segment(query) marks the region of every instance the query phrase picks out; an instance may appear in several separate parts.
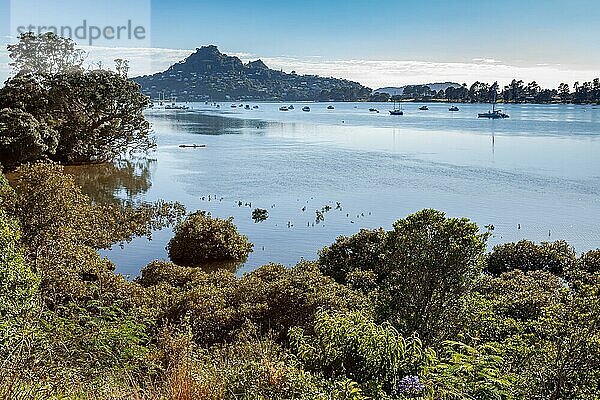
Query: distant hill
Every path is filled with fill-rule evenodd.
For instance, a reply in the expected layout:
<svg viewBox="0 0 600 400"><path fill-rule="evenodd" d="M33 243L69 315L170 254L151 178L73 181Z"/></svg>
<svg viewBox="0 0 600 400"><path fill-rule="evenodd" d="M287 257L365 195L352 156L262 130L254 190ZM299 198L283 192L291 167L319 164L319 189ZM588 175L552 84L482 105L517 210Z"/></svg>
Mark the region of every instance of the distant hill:
<svg viewBox="0 0 600 400"><path fill-rule="evenodd" d="M390 95L390 96L403 95L404 89L408 86L429 86L430 90L438 92L440 90L445 90L449 87L453 87L457 88L463 86L457 83L451 82L444 82L442 83L431 83L419 85L407 85L399 87L386 87L380 88L375 90L374 93L386 93Z"/></svg>
<svg viewBox="0 0 600 400"><path fill-rule="evenodd" d="M133 78L142 88L142 92L152 98L158 98L160 94L168 98L174 96L180 101L207 101L245 100L326 101L353 101L367 99L373 90L356 82L342 79L320 77L315 75L299 75L271 69L262 61L258 60L245 64L238 58L221 53L215 45L200 47L184 60L173 65L164 72Z"/></svg>

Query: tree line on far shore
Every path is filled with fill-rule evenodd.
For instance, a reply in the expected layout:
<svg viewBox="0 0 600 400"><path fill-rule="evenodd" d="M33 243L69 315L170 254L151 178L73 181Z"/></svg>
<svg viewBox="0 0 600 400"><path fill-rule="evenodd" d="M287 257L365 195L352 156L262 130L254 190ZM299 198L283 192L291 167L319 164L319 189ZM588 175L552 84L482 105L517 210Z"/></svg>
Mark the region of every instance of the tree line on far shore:
<svg viewBox="0 0 600 400"><path fill-rule="evenodd" d="M600 77L588 82L575 82L572 87L566 83L560 83L556 89L543 88L535 81L527 83L521 80L512 79L511 83L501 88L497 81L491 84L477 81L470 86L464 83L460 86L456 85L437 91L426 85L409 85L405 87L401 95L392 95L382 92L375 92L368 100L379 102L411 100L418 101L445 101L452 102L485 103L496 101L507 103L524 103L547 104L555 103L594 104L600 103Z"/></svg>

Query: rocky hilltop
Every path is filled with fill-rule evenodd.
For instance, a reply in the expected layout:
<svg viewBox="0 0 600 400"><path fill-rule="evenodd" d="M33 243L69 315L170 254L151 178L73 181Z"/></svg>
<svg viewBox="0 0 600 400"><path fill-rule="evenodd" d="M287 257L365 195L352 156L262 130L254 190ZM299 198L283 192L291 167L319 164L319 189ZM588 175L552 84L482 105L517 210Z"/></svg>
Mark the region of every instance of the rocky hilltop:
<svg viewBox="0 0 600 400"><path fill-rule="evenodd" d="M163 95L167 98L175 96L178 101L224 101L228 100L299 101L354 101L367 99L373 90L356 82L342 79L320 77L315 75L299 75L294 72L288 73L271 69L261 59L244 64L239 58L221 53L215 45L200 47L184 60L173 65L164 72L133 78L142 88L142 92L154 99Z"/></svg>

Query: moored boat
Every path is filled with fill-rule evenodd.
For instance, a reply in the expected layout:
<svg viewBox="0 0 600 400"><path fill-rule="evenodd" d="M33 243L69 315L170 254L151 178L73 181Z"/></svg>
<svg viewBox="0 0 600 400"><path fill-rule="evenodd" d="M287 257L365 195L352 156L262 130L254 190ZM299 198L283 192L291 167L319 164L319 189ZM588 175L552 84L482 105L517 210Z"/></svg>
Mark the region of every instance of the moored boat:
<svg viewBox="0 0 600 400"><path fill-rule="evenodd" d="M502 119L509 118L509 114L504 113L500 110L492 110L494 111L489 111L485 113L480 113L478 114L478 118L498 119Z"/></svg>
<svg viewBox="0 0 600 400"><path fill-rule="evenodd" d="M302 111L308 112L310 111L310 107L306 106L302 108Z"/></svg>
<svg viewBox="0 0 600 400"><path fill-rule="evenodd" d="M326 108L329 110L333 110L334 108L334 106L330 105Z"/></svg>
<svg viewBox="0 0 600 400"><path fill-rule="evenodd" d="M498 119L502 119L509 118L508 114L502 112L502 110L497 110L495 109L496 101L496 94L494 94L494 97L492 103L492 110L485 113L480 113L478 114L478 118Z"/></svg>
<svg viewBox="0 0 600 400"><path fill-rule="evenodd" d="M449 108L449 111L454 112L459 111L459 108L457 106L453 106Z"/></svg>
<svg viewBox="0 0 600 400"><path fill-rule="evenodd" d="M389 110L390 115L400 116L403 115L402 105L399 109L397 105L396 106L396 102L394 102L394 108L391 110Z"/></svg>
<svg viewBox="0 0 600 400"><path fill-rule="evenodd" d="M278 109L281 111L287 111L290 109L286 106L283 106Z"/></svg>
<svg viewBox="0 0 600 400"><path fill-rule="evenodd" d="M424 111L428 110L428 106L426 105L422 105L424 106L419 107L419 110Z"/></svg>
<svg viewBox="0 0 600 400"><path fill-rule="evenodd" d="M164 107L167 110L188 110L189 108L188 106L172 104L169 105L169 104Z"/></svg>

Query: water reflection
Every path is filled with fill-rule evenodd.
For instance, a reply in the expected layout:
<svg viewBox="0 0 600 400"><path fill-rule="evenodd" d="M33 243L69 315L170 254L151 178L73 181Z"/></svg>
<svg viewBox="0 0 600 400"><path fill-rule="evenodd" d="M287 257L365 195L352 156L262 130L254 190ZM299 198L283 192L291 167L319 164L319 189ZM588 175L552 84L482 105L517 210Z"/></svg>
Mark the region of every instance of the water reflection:
<svg viewBox="0 0 600 400"><path fill-rule="evenodd" d="M134 202L140 199L152 186L152 168L156 165L156 160L147 158L136 158L138 159L118 160L113 163L108 163L65 167L65 172L71 174L74 178L77 184L82 187L83 192L87 194L93 201L99 203Z"/></svg>
<svg viewBox="0 0 600 400"><path fill-rule="evenodd" d="M224 261L205 263L202 264L197 267L198 268L205 272L213 272L217 270L225 270L233 273L237 273L241 266L244 266L245 260L243 261Z"/></svg>
<svg viewBox="0 0 600 400"><path fill-rule="evenodd" d="M151 110L146 112L155 125L163 123L168 123L172 128L182 132L206 135L217 135L238 134L245 133L249 130L255 130L260 133L260 131L268 127L269 123L263 120L256 120L236 118L224 118L220 115L209 115L199 112L189 111L178 113L168 113L152 111Z"/></svg>
<svg viewBox="0 0 600 400"><path fill-rule="evenodd" d="M151 174L153 186L143 198L148 201L161 199L181 201L190 210L205 210L220 218L234 217L239 231L248 236L255 250L236 273L242 274L271 261L293 266L300 259L314 259L318 249L333 242L338 235L350 235L362 228L390 227L395 220L423 208L438 208L452 216L472 218L481 226L493 224L496 229L490 245L522 239L548 240L548 230L552 232L551 240L566 239L580 251L598 247L599 240L600 158L600 110L585 111L580 107L531 106L511 105L509 121L482 121L475 116L485 105L463 105L458 114L448 113L446 105L431 105L428 113L406 112L402 119L367 112L369 104L335 103L335 112L328 112L324 105L312 105L310 113L297 112L281 113L276 104L261 104L259 110L167 112L153 109L148 115L156 133L158 166ZM141 266L153 260L167 258L165 247L173 234L169 229L154 234L152 242L138 238L126 246L107 253L123 274L137 275ZM331 210L319 224L315 223L316 211L336 202L343 204L343 211ZM257 207L268 210L268 219L258 224L252 218L252 210ZM207 148L182 150L181 143L203 143ZM224 266L234 272L237 266Z"/></svg>

